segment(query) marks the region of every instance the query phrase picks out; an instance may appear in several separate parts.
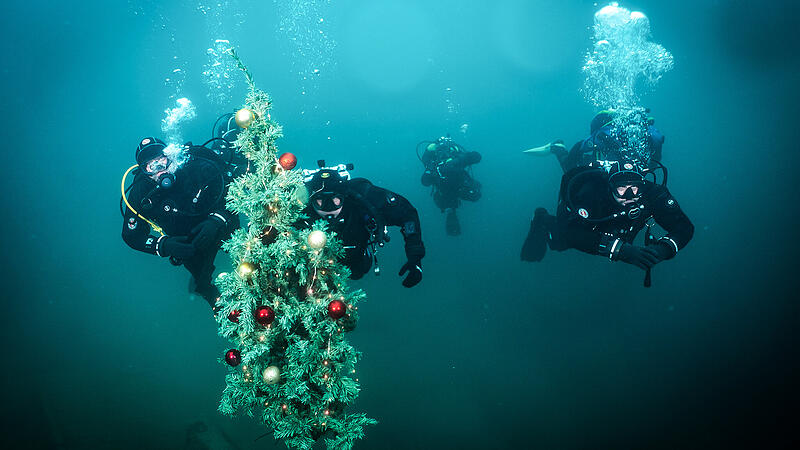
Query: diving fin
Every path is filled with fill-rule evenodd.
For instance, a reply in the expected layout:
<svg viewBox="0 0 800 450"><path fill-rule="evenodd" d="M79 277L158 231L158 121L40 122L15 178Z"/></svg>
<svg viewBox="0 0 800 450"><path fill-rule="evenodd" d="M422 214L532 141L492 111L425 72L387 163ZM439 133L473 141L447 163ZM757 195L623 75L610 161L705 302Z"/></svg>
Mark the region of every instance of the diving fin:
<svg viewBox="0 0 800 450"><path fill-rule="evenodd" d="M521 250L520 257L522 261L533 262L538 262L542 260L546 254L548 242L550 223L554 218L548 214L547 210L543 208L537 208L535 212L534 218L531 222L530 230Z"/></svg>
<svg viewBox="0 0 800 450"><path fill-rule="evenodd" d="M446 234L452 236L457 236L461 234L461 230L459 221L454 208L447 209L446 220Z"/></svg>
<svg viewBox="0 0 800 450"><path fill-rule="evenodd" d="M529 154L535 156L546 156L556 152L560 150L566 151L566 148L561 140L558 140L551 143L546 144L542 146L529 149L523 151L523 153ZM553 147L559 147L555 149Z"/></svg>

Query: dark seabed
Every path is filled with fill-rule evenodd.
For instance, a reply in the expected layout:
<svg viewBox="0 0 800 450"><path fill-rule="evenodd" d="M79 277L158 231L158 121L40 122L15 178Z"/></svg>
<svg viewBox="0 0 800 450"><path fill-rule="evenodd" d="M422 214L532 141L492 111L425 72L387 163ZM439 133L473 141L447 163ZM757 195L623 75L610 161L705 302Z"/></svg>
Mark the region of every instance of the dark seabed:
<svg viewBox="0 0 800 450"><path fill-rule="evenodd" d="M797 202L799 129L797 2L689 1L639 0L621 5L648 14L655 40L674 54L675 66L644 99L666 137L664 161L670 170L670 189L697 227L694 239L679 256L653 270L653 288L642 288L642 271L574 251L548 254L541 264L520 263L519 250L536 205L554 209L561 172L554 158L529 158L520 151L562 137L569 145L585 136L594 108L581 97L582 66L596 4L590 1L334 0L330 2L216 1L207 6L197 0L128 2L9 2L0 15L2 38L3 207L0 228L4 257L3 343L3 448L114 449L170 448L282 448L270 436L254 442L266 430L253 418L226 418L216 411L227 369L217 361L225 347L206 303L187 294L188 275L163 260L130 250L120 238L119 183L141 137L160 133L160 122L177 89L173 68L185 72L180 94L193 100L199 116L183 129L184 140L205 141L218 114L241 106L246 89L240 76L227 105L212 104L202 73L214 38L230 38L261 87L274 97L273 117L285 127L280 149L298 154L301 166L312 167L317 159L356 163L355 174L405 195L420 210L427 253L423 283L408 291L395 274L404 260L399 232L380 256L384 274L351 284L368 292L352 342L365 355L359 366L362 392L353 408L381 420L355 448L383 449L588 448L780 448L786 446L797 419L797 296L794 283L799 252ZM484 186L484 198L461 208L462 236L446 237L443 217L418 179L423 170L414 153L415 143L447 133L484 156L474 173ZM311 21L324 16L328 39L293 40L289 24ZM286 18L287 5L304 6L307 16ZM217 266L227 271L228 257L221 253Z"/></svg>

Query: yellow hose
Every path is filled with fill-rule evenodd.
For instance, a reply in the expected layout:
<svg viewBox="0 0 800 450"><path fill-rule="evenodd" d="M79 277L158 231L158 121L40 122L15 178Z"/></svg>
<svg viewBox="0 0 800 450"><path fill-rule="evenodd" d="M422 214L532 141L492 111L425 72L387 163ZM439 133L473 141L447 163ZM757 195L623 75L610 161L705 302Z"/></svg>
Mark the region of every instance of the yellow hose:
<svg viewBox="0 0 800 450"><path fill-rule="evenodd" d="M121 187L121 192L124 202L129 209L141 219L145 221L157 232L162 236L166 235L165 234L160 227L140 214L132 207L128 201L125 190L126 179L128 175L131 171L137 167L136 163L128 169L125 173L122 178Z"/></svg>

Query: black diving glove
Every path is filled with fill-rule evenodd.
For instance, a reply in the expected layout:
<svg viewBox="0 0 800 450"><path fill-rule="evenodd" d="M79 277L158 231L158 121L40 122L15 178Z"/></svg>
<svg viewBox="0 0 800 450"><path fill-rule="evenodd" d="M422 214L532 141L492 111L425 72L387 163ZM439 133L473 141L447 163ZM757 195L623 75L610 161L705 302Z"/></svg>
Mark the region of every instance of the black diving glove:
<svg viewBox="0 0 800 450"><path fill-rule="evenodd" d="M195 246L189 241L188 237L180 236L176 236L174 237L165 237L158 245L158 254L163 257L173 257L177 259L187 259L193 257L195 254Z"/></svg>
<svg viewBox="0 0 800 450"><path fill-rule="evenodd" d="M652 245L649 245L647 248L654 250L659 257L661 261L667 260L672 258L676 255L675 249L671 245L664 242L659 241Z"/></svg>
<svg viewBox="0 0 800 450"><path fill-rule="evenodd" d="M432 173L430 169L426 169L421 178L421 182L423 186L429 186L435 183L437 179L437 176Z"/></svg>
<svg viewBox="0 0 800 450"><path fill-rule="evenodd" d="M202 250L207 249L217 244L218 242L225 224L221 220L214 218L208 218L194 227L191 232L192 237L193 235L192 243L197 249Z"/></svg>
<svg viewBox="0 0 800 450"><path fill-rule="evenodd" d="M409 273L403 281L402 280L402 285L408 288L412 287L419 283L422 279L422 275L421 260L409 260L402 266L399 272L398 276L403 276L407 272Z"/></svg>
<svg viewBox="0 0 800 450"><path fill-rule="evenodd" d="M638 267L643 270L650 269L662 260L658 252L654 249L648 247L644 247L623 243L616 259Z"/></svg>

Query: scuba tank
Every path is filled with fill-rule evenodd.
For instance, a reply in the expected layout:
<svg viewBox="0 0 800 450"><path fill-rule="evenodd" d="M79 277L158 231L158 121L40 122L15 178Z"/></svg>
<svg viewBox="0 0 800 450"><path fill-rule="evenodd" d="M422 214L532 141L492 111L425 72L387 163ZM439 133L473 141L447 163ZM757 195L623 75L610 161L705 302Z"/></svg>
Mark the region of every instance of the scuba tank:
<svg viewBox="0 0 800 450"><path fill-rule="evenodd" d="M651 111L647 108L637 108L619 110L615 112L609 111L600 111L593 121L590 135L582 141L579 150L581 160L584 164L591 161L604 160L634 159L645 164L652 159L660 160L662 156L662 148L664 141L664 135L654 126L655 120L648 115ZM598 118L602 119L595 123Z"/></svg>
<svg viewBox="0 0 800 450"><path fill-rule="evenodd" d="M457 155L467 151L459 144L455 143L448 133L446 136L438 138L436 141L425 140L418 143L415 148L416 155L421 162L425 165L422 156L425 152L425 151L435 151L439 153L446 152L443 156L438 157L434 164L438 165L452 159ZM424 149L421 154L420 150L424 145ZM433 145L434 147L432 150L429 148Z"/></svg>

